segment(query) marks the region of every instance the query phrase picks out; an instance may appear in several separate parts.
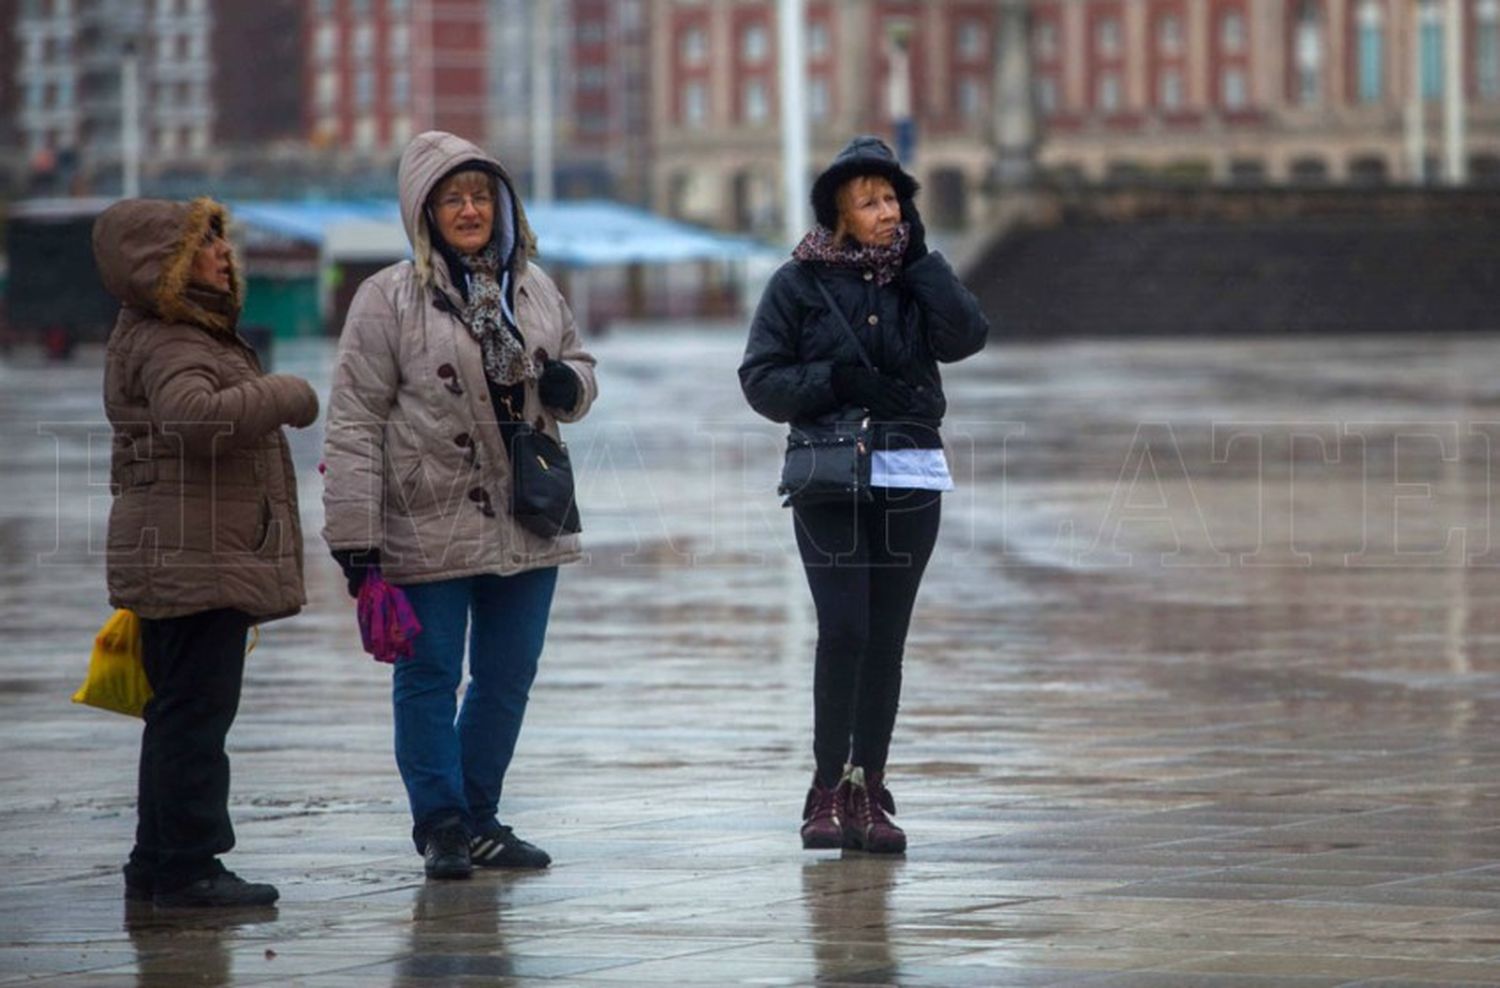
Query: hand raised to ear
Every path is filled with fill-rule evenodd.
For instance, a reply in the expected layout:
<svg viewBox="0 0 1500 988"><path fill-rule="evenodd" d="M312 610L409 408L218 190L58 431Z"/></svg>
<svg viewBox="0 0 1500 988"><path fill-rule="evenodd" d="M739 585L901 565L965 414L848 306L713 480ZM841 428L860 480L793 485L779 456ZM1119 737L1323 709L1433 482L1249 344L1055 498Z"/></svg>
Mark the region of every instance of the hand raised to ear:
<svg viewBox="0 0 1500 988"><path fill-rule="evenodd" d="M929 251L926 242L925 225L913 199L908 198L900 200L900 208L903 221L908 225L909 234L908 245L903 257L903 265L910 265L926 256Z"/></svg>

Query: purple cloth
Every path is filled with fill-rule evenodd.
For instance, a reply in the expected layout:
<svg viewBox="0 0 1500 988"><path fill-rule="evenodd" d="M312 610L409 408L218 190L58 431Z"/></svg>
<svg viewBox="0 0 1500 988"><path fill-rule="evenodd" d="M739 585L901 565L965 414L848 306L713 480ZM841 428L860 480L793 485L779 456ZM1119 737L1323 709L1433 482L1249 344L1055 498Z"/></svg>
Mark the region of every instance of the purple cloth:
<svg viewBox="0 0 1500 988"><path fill-rule="evenodd" d="M413 655L413 641L421 631L421 625L405 594L397 587L386 582L377 567L369 572L360 589L357 602L357 613L364 649L377 661L393 663Z"/></svg>

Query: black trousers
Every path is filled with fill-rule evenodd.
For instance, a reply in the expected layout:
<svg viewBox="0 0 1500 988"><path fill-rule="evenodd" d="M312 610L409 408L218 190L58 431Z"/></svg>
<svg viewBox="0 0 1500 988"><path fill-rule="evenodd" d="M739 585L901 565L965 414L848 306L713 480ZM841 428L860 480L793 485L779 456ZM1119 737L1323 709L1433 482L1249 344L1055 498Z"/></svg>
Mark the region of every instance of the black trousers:
<svg viewBox="0 0 1500 988"><path fill-rule="evenodd" d="M248 615L233 609L217 609L177 618L141 621L143 662L154 696L145 708L138 783L138 820L135 846L124 871L129 885L169 892L222 869L215 856L231 850L235 841L227 805L231 769L224 745L240 701L247 632L252 622Z"/></svg>
<svg viewBox="0 0 1500 988"><path fill-rule="evenodd" d="M816 609L818 625L814 691L814 750L819 781L833 786L847 761L871 772L884 772L899 702L904 648L916 595L940 527L941 493L929 491L876 488L873 502L811 505L794 509L796 537Z"/></svg>

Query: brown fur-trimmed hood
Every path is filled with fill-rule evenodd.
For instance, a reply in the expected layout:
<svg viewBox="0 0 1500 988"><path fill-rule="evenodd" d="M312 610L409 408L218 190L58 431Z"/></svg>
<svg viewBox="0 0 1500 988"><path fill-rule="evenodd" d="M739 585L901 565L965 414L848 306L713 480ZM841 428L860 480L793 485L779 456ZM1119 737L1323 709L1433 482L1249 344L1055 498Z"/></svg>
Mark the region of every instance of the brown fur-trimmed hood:
<svg viewBox="0 0 1500 988"><path fill-rule="evenodd" d="M192 324L224 333L234 330L243 301L243 282L237 260L231 255L230 295L223 306L208 307L189 290L193 260L205 234L211 229L228 230L228 214L224 206L205 196L188 203L148 199L126 199L111 206L95 220L92 238L96 263L105 288L125 305L153 315L166 322Z"/></svg>

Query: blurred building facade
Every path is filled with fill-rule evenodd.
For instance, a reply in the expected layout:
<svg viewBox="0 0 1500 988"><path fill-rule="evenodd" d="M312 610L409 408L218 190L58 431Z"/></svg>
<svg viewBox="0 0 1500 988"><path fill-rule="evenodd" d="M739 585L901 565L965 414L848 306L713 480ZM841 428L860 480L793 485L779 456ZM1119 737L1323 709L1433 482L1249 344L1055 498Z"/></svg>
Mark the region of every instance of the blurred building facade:
<svg viewBox="0 0 1500 988"><path fill-rule="evenodd" d="M1500 0L1116 0L1032 0L1031 53L1036 103L1044 134L1039 155L1044 166L1085 180L1138 180L1143 174L1241 184L1420 183L1468 177L1480 183L1500 180ZM1443 101L1453 52L1459 52L1461 141L1455 140ZM1449 36L1452 11L1460 11L1458 35Z"/></svg>
<svg viewBox="0 0 1500 988"><path fill-rule="evenodd" d="M305 134L305 86L303 81L306 58L305 0L257 0L253 3L212 3L213 96L215 103L215 145L247 152L270 145L301 144Z"/></svg>
<svg viewBox="0 0 1500 988"><path fill-rule="evenodd" d="M306 6L305 127L315 149L344 151L376 159L389 158L419 131L435 128L470 134L483 134L487 101L487 0L303 0Z"/></svg>
<svg viewBox="0 0 1500 988"><path fill-rule="evenodd" d="M547 5L532 0L490 0L490 109L487 133L490 144L529 185L533 162L535 53L551 50L552 128L555 192L564 197L606 196L643 204L647 196L651 124L649 93L650 12L647 0L551 0Z"/></svg>
<svg viewBox="0 0 1500 988"><path fill-rule="evenodd" d="M139 77L141 162L147 186L173 194L211 184L227 194L367 193L387 189L393 162L410 135L433 126L470 135L492 147L532 192L538 65L548 65L552 172L558 196L612 196L722 228L778 234L782 207L777 1L755 0L0 0L0 139L0 161L26 162L45 191L115 191L121 168L122 63L134 51ZM959 226L982 217L993 190L1041 171L1078 180L1360 184L1500 180L1500 0L805 0L806 108L814 172L853 134L871 131L891 139L927 188L927 211L938 226ZM1450 76L1463 80L1461 113L1442 105ZM1461 38L1447 31L1449 11L1461 12Z"/></svg>
<svg viewBox="0 0 1500 988"><path fill-rule="evenodd" d="M21 0L13 15L16 57L10 64L17 90L15 133L27 156L44 173L53 169L60 181L69 182L68 174L117 167L124 151L121 123L127 88L121 66L130 58L136 64L141 159L173 160L206 156L213 146L215 113L212 92L211 17L207 0Z"/></svg>
<svg viewBox="0 0 1500 988"><path fill-rule="evenodd" d="M995 163L999 31L1008 23L1001 0L806 0L806 103L812 135L811 159L816 172L854 133L911 134L900 150L925 186L937 217L946 225L961 225L977 207L974 192L985 183ZM655 208L674 216L725 227L769 233L781 222L777 5L775 0L654 0L653 65L658 68L652 99L656 135L653 184Z"/></svg>

